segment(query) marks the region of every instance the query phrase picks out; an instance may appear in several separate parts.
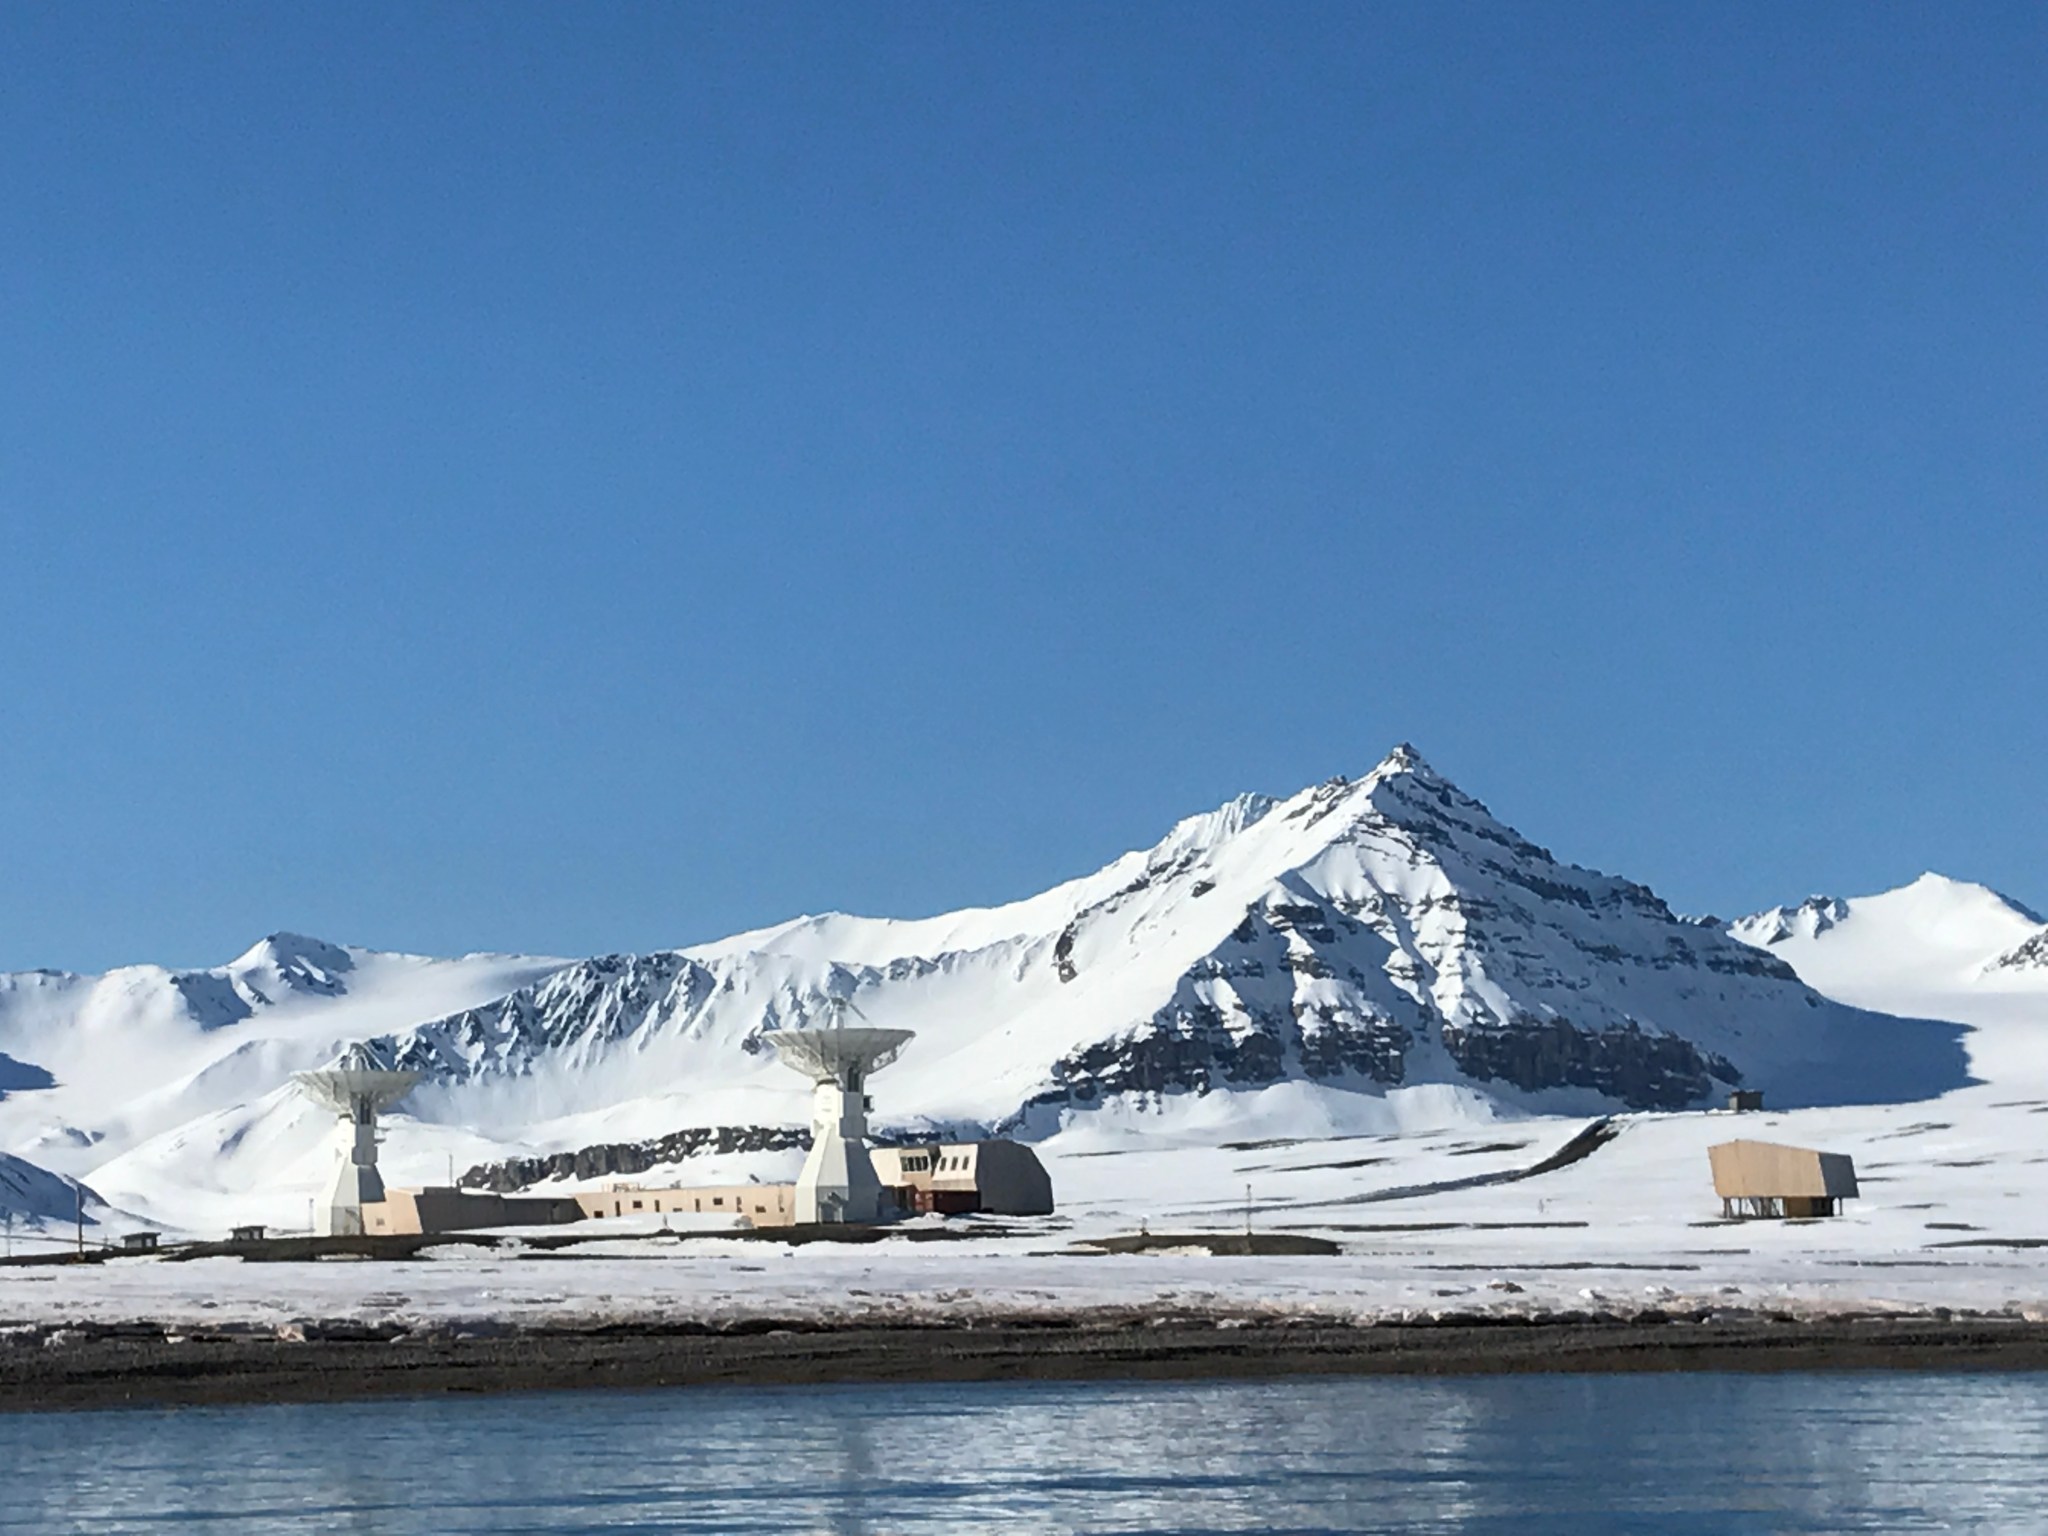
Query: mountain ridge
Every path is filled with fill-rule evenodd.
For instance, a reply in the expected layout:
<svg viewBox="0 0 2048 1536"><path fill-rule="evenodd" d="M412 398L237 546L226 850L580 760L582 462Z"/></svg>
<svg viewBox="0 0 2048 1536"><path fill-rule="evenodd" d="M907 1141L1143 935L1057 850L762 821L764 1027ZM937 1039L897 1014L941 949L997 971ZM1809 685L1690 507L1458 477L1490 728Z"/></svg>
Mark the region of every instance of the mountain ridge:
<svg viewBox="0 0 2048 1536"><path fill-rule="evenodd" d="M579 962L516 996L386 1041L401 1061L441 1079L522 1068L547 1052L592 1064L620 1039L683 1064L686 1040L716 1040L756 1058L767 1032L820 1021L829 997L853 998L871 1019L931 1030L961 976L1007 993L998 1034L1036 1034L1034 1054L995 1063L1000 1089L985 1096L907 1094L938 1117L1028 1128L1036 1110L1083 1108L1104 1098L1264 1086L1294 1074L1374 1092L1420 1081L1461 1081L1525 1095L1576 1089L1627 1107L1679 1107L1744 1079L1731 1043L1695 1042L1650 1011L1584 999L1589 983L1569 968L1601 965L1698 976L1681 1001L1712 987L1759 985L1810 1011L1823 1006L1780 960L1674 914L1647 886L1557 861L1402 747L1363 779L1333 778L1284 800L1246 796L1179 823L1161 842L1025 901L912 921L819 914L694 948ZM1634 953L1606 935L1633 926Z"/></svg>

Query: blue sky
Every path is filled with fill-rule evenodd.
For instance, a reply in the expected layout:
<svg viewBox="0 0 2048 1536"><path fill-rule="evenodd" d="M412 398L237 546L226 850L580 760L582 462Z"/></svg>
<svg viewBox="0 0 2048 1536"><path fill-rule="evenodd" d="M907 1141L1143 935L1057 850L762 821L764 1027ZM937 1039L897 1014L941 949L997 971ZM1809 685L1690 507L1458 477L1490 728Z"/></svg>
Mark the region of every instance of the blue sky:
<svg viewBox="0 0 2048 1536"><path fill-rule="evenodd" d="M217 962L280 926L387 948L583 952L685 943L815 909L912 914L1014 897L1087 870L1232 794L1363 772L1402 738L1536 840L1706 911L1885 887L1932 867L2048 905L2042 802L2048 542L2048 13L2035 6L75 7L47 3L0 16L0 967Z"/></svg>

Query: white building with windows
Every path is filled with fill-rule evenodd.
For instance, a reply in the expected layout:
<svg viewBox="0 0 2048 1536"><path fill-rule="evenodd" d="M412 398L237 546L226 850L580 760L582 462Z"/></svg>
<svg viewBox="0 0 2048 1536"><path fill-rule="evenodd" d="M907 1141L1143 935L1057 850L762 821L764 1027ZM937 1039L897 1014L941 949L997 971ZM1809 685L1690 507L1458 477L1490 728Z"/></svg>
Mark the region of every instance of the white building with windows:
<svg viewBox="0 0 2048 1536"><path fill-rule="evenodd" d="M975 1212L1012 1215L1044 1215L1055 1210L1050 1176L1031 1148L1015 1141L993 1139L973 1142L873 1148L870 1153L881 1186L907 1192L916 1210L952 1214Z"/></svg>

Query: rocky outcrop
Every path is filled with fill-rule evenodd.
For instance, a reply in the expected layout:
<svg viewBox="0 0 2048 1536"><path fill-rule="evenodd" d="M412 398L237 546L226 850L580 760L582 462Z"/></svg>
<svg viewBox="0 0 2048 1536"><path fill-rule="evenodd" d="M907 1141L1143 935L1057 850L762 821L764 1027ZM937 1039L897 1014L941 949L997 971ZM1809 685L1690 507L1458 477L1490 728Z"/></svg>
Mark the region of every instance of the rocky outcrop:
<svg viewBox="0 0 2048 1536"><path fill-rule="evenodd" d="M1677 1109L1699 1102L1719 1083L1731 1085L1741 1082L1742 1073L1723 1057L1708 1053L1676 1034L1644 1031L1633 1023L1592 1031L1576 1028L1566 1020L1523 1017L1476 1027L1448 1024L1442 1030L1443 1044L1464 1073L1479 1081L1503 1081L1525 1091L1558 1088L1590 1089L1634 1109Z"/></svg>
<svg viewBox="0 0 2048 1536"><path fill-rule="evenodd" d="M720 980L706 967L676 952L600 956L570 966L486 1006L456 1014L377 1041L398 1065L442 1083L496 1075L521 1075L542 1060L594 1060L611 1046L672 1022L685 1022L712 999Z"/></svg>
<svg viewBox="0 0 2048 1536"><path fill-rule="evenodd" d="M1759 946L1778 945L1795 938L1814 939L1840 925L1848 916L1848 904L1836 898L1816 894L1795 906L1774 908L1737 921L1729 925L1728 931L1743 942Z"/></svg>
<svg viewBox="0 0 2048 1536"><path fill-rule="evenodd" d="M1989 967L1993 970L2007 970L2048 969L2048 928L1995 958Z"/></svg>
<svg viewBox="0 0 2048 1536"><path fill-rule="evenodd" d="M717 1126L687 1128L659 1138L631 1142L598 1144L571 1151L475 1165L459 1176L458 1187L504 1193L526 1189L543 1182L632 1176L697 1157L810 1149L812 1137L808 1127ZM948 1140L974 1139L983 1134L981 1127L947 1127L943 1133L922 1127L872 1131L868 1140L875 1145L922 1145L941 1135Z"/></svg>
<svg viewBox="0 0 2048 1536"><path fill-rule="evenodd" d="M46 1089L54 1085L55 1079L47 1070L35 1064L18 1060L0 1051L0 1098L4 1098L9 1092Z"/></svg>
<svg viewBox="0 0 2048 1536"><path fill-rule="evenodd" d="M629 1176L698 1156L808 1149L811 1139L808 1129L754 1126L691 1127L663 1137L635 1142L597 1144L574 1151L475 1165L458 1177L458 1187L510 1193L549 1180L587 1180L611 1176Z"/></svg>

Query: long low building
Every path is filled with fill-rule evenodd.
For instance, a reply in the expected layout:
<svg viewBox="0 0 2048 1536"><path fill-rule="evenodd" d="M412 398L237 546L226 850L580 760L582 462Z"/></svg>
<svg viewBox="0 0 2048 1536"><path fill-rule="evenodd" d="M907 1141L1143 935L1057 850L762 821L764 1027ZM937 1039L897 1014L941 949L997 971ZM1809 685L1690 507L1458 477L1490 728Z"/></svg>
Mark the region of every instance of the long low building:
<svg viewBox="0 0 2048 1536"><path fill-rule="evenodd" d="M755 1227L784 1227L795 1223L795 1186L787 1184L652 1187L617 1180L598 1189L549 1195L503 1194L454 1188L387 1189L384 1200L363 1204L364 1232L373 1235L411 1235L648 1216L729 1216ZM1043 1215L1055 1210L1050 1177L1032 1148L1006 1139L871 1149L875 1171L884 1190L894 1192L894 1206L905 1213Z"/></svg>
<svg viewBox="0 0 2048 1536"><path fill-rule="evenodd" d="M501 1227L550 1225L581 1220L583 1213L573 1197L510 1195L443 1187L412 1189L387 1187L383 1201L363 1203L363 1230L370 1235L411 1235Z"/></svg>
<svg viewBox="0 0 2048 1536"><path fill-rule="evenodd" d="M728 1215L742 1217L754 1226L782 1226L794 1221L794 1185L747 1184L730 1186L649 1188L625 1182L615 1182L600 1190L570 1195L585 1217L604 1218L657 1214Z"/></svg>
<svg viewBox="0 0 2048 1536"><path fill-rule="evenodd" d="M518 1226L539 1226L635 1215L728 1215L758 1226L788 1225L793 1219L793 1186L753 1184L709 1187L647 1187L616 1183L600 1190L547 1196L504 1194L440 1187L387 1190L384 1201L364 1204L364 1232L374 1235L412 1235Z"/></svg>

